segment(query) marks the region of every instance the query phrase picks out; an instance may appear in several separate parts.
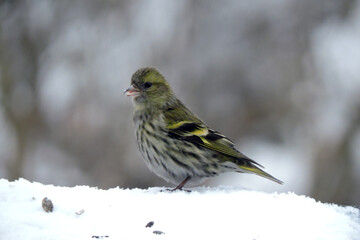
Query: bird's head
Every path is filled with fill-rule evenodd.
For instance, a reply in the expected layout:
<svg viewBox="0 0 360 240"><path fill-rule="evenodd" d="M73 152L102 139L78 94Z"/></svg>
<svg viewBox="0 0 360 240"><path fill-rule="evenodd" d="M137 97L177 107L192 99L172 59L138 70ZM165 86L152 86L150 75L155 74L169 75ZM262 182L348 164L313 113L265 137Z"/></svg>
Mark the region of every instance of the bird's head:
<svg viewBox="0 0 360 240"><path fill-rule="evenodd" d="M173 95L172 91L169 85L163 76L159 72L158 70L152 67L146 67L138 70L132 75L131 82L131 86L123 92L128 96L132 96L134 101L135 106L140 108L144 107L159 108L164 106L172 99Z"/></svg>

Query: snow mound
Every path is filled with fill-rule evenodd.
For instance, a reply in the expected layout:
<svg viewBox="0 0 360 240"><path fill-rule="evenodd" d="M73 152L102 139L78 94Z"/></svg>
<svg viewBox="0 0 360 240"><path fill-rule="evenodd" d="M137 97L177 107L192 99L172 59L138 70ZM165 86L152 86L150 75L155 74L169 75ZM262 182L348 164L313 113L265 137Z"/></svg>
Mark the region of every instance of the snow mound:
<svg viewBox="0 0 360 240"><path fill-rule="evenodd" d="M360 239L360 210L353 207L343 207L333 204L326 204L318 202L311 198L290 193L273 194L228 187L209 188L205 187L193 188L190 193L184 191L174 192L160 191L164 188L134 189L122 189L118 188L103 190L86 186L62 187L32 183L23 179L14 182L10 182L0 178L0 239L11 240L42 239L151 239L242 239L247 240L284 239L288 240L335 239ZM53 203L53 211L46 212L41 205L45 196Z"/></svg>

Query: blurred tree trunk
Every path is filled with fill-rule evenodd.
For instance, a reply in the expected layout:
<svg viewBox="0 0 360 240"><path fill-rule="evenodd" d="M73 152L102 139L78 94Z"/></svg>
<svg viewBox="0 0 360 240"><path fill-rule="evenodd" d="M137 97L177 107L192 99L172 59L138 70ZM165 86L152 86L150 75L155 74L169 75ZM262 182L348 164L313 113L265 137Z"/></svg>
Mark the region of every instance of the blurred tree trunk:
<svg viewBox="0 0 360 240"><path fill-rule="evenodd" d="M354 163L353 159L351 159L351 143L354 142L355 135L360 128L360 106L358 106L356 115L350 120L349 125L342 138L338 141L336 143L330 142L319 143L319 149L315 158L314 165L314 181L312 186L311 195L317 199L322 201L350 205L359 204L354 201L360 197L352 199L352 192L356 191L358 183L353 173Z"/></svg>
<svg viewBox="0 0 360 240"><path fill-rule="evenodd" d="M347 127L342 137L336 141L325 141L318 143L317 151L313 163L313 183L311 187L311 196L318 200L326 202L334 202L334 203L350 205L358 204L357 200L360 198L359 193L357 180L353 173L354 163L351 154L351 145L354 141L357 132L360 128L360 106L358 106L353 108L352 116L349 116ZM357 1L351 0L346 0L339 3L338 14L345 22L352 15L352 11L356 8Z"/></svg>
<svg viewBox="0 0 360 240"><path fill-rule="evenodd" d="M1 78L0 82L1 100L2 107L7 124L11 125L10 128L13 132L16 144L12 159L7 166L8 170L8 179L13 180L23 176L23 168L26 157L26 152L28 144L32 142L37 135L41 132L39 126L41 126L43 121L40 113L39 106L37 83L37 68L38 58L40 54L39 51L38 43L31 39L27 31L22 31L14 28L14 32L20 33L15 38L7 39L4 38L4 28L0 25L0 56ZM17 17L18 29L25 28L26 23L26 19ZM18 87L25 89L29 98L24 98L20 95L16 93ZM12 13L16 7L16 1L9 6L8 14ZM29 108L23 109L15 106L25 105ZM21 66L26 66L26 70L19 67L19 62L23 62Z"/></svg>

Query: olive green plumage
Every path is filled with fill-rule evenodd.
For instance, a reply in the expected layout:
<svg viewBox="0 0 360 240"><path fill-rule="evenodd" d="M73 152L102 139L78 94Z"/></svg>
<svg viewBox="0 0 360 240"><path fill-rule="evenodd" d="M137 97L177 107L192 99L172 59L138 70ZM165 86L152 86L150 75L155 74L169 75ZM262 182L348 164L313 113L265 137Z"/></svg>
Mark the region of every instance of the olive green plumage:
<svg viewBox="0 0 360 240"><path fill-rule="evenodd" d="M149 67L139 69L134 73L131 79L131 86L124 92L129 96L133 96L134 110L134 119L137 141L139 149L148 167L156 174L166 180L179 185L174 189L180 189L184 186L186 182L201 182L204 178L215 176L221 173L228 172L236 172L253 173L281 184L282 182L262 170L262 166L244 155L235 149L233 142L220 133L211 129L185 106L181 101L176 98L169 84L156 68Z"/></svg>

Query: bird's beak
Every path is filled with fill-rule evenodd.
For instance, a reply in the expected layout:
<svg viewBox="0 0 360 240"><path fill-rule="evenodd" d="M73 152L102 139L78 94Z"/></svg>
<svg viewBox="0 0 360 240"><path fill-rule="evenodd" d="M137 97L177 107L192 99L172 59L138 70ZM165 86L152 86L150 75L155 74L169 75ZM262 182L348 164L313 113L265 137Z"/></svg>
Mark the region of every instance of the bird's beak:
<svg viewBox="0 0 360 240"><path fill-rule="evenodd" d="M140 90L136 87L133 85L131 85L128 89L124 90L124 94L126 94L126 96L139 96L140 94Z"/></svg>

